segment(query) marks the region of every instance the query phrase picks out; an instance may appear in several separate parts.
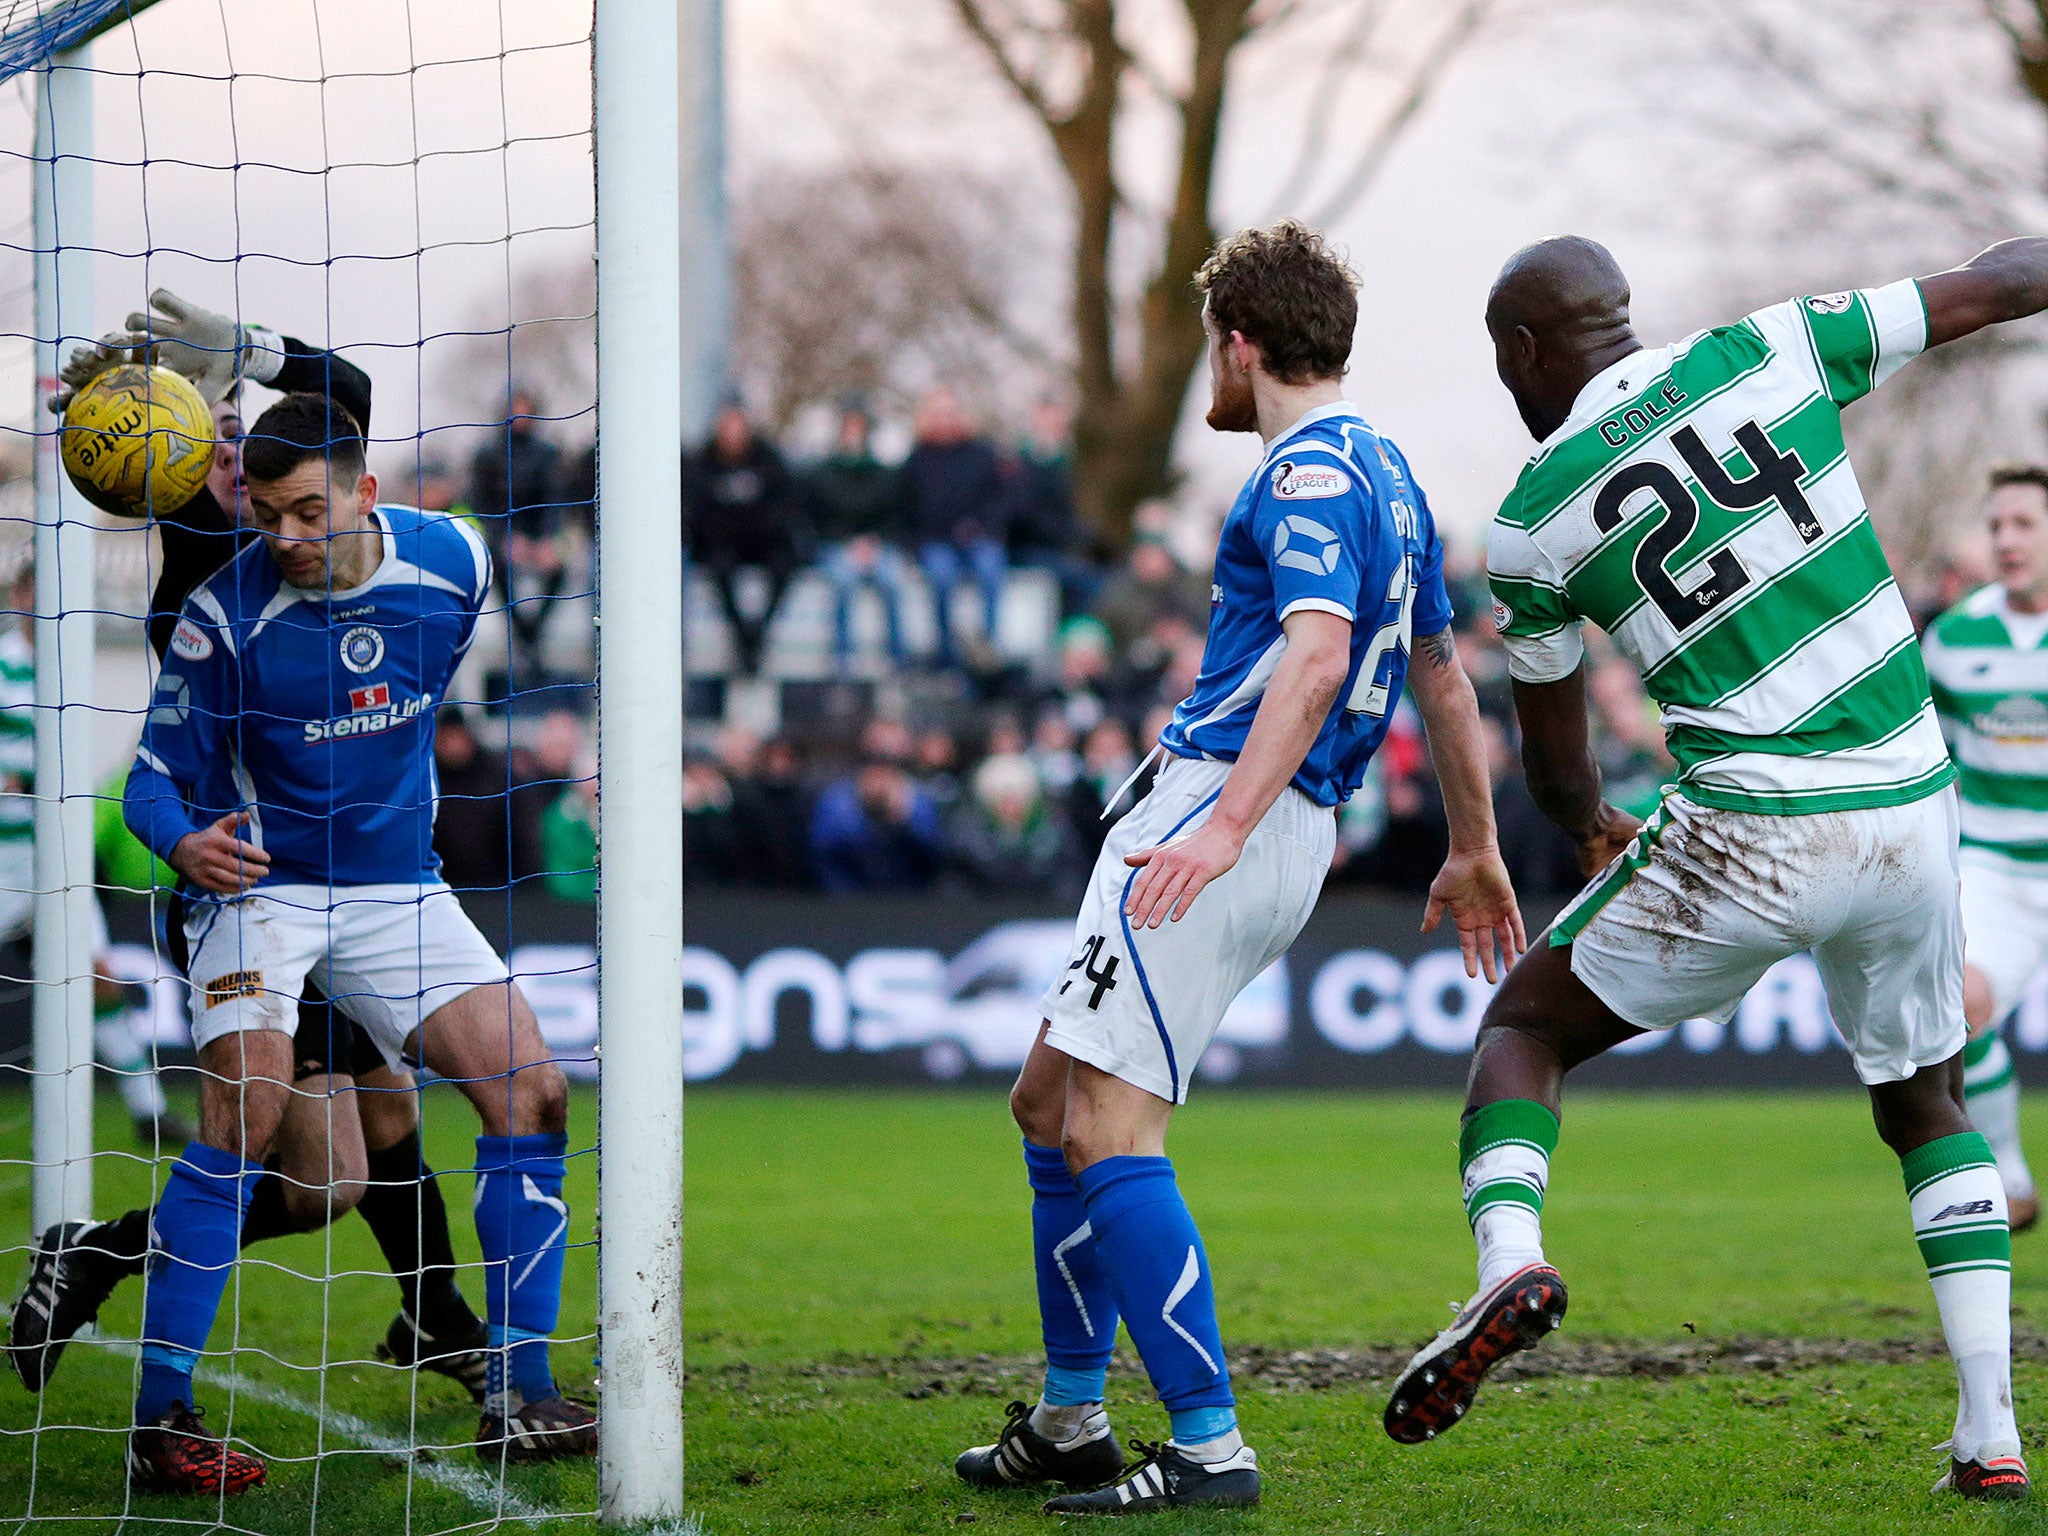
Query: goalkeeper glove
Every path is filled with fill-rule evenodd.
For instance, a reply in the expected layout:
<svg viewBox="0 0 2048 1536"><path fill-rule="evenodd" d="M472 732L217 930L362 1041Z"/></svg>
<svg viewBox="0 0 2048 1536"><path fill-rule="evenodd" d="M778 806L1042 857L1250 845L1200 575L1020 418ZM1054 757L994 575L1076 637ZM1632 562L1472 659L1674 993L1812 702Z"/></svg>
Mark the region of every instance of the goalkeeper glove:
<svg viewBox="0 0 2048 1536"><path fill-rule="evenodd" d="M127 331L110 333L93 346L76 349L60 375L66 387L51 398L50 409L61 414L73 394L99 373L126 361L149 362L178 371L195 385L211 407L245 377L264 384L274 379L286 358L281 338L264 327L238 324L230 318L190 303L164 288L150 295L150 311L131 313L126 320Z"/></svg>
<svg viewBox="0 0 2048 1536"><path fill-rule="evenodd" d="M46 403L52 413L62 415L75 395L101 373L132 360L125 333L113 331L96 343L75 348L60 371L61 386Z"/></svg>

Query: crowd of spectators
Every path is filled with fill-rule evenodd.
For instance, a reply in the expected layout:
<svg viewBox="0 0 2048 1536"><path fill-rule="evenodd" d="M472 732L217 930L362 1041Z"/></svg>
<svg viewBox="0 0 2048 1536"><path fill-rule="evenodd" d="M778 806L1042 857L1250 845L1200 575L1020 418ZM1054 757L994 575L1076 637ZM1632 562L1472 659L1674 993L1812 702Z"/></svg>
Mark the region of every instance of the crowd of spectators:
<svg viewBox="0 0 2048 1536"><path fill-rule="evenodd" d="M686 881L696 888L908 893L965 891L1070 901L1079 893L1108 829L1148 789L1151 768L1136 772L1200 650L1177 645L1149 689L1143 673L1112 651L1104 624L1085 617L1070 621L1061 640L1058 671L1030 708L1002 702L957 723L870 719L852 743L801 748L789 734L764 738L742 725L728 725L688 760L685 789ZM1360 792L1343 808L1333 881L1406 891L1425 890L1446 852L1442 805L1419 720L1405 700ZM1571 843L1542 817L1522 780L1503 658L1482 609L1480 620L1459 631L1460 650L1477 681L1489 740L1501 847L1519 889L1535 897L1566 895L1582 884ZM1589 663L1596 746L1612 799L1640 813L1652 806L1673 771L1657 713L1629 662L1609 655Z"/></svg>
<svg viewBox="0 0 2048 1536"><path fill-rule="evenodd" d="M968 674L975 686L948 692L894 691L892 708L831 726L788 716L774 735L733 723L699 730L685 770L686 878L693 887L850 892L987 892L1065 903L1077 896L1110 825L1150 786L1142 762L1199 669L1210 604L1209 578L1180 560L1167 537L1172 511L1162 503L1140 508L1127 550L1108 560L1080 522L1068 470L1068 417L1056 400L1037 401L1008 445L980 431L954 393L941 387L917 403L908 454L892 464L876 453L874 419L855 401L838 410L828 450L806 464L788 459L736 402L720 410L711 440L686 462L684 515L689 557L713 582L732 631L736 672L757 672L777 606L798 572L818 568L833 588L835 662L842 677L855 650L851 605L865 588L879 596L887 654L895 675ZM1413 892L1426 888L1445 852L1442 804L1418 718L1404 702L1361 790L1342 811L1334 880ZM1581 884L1571 845L1539 814L1521 778L1510 690L1483 583L1470 569L1454 581L1459 647L1487 719L1502 848L1520 888L1534 897L1564 894ZM1588 667L1599 757L1615 800L1645 810L1673 771L1658 715L1633 667L1592 638ZM1006 573L1019 566L1045 569L1058 583L1060 622L1054 644L1027 664L998 665L987 643ZM906 644L907 573L922 572L935 644L919 655ZM963 635L952 622L952 593L964 584L979 597L981 626ZM739 573L750 566L766 576L767 603L748 605Z"/></svg>
<svg viewBox="0 0 2048 1536"><path fill-rule="evenodd" d="M1102 563L1080 529L1066 473L1064 415L1049 401L1035 408L1022 441L1006 452L974 432L953 395L936 390L917 409L913 447L900 466L883 465L872 449L873 422L857 407L841 412L832 450L807 467L791 468L735 405L722 414L716 439L693 462L688 503L691 552L718 583L733 620L740 668L757 665L769 613L739 614L733 572L750 563L770 572L774 595L809 562L828 574L837 595L836 645L842 665L852 649L848 604L863 585L881 594L890 657L908 675L927 668L968 668L980 677L976 689L859 722L837 735L798 718L770 737L736 723L699 737L686 769L686 878L694 887L901 893L971 891L1067 902L1077 896L1110 825L1150 786L1141 762L1197 676L1209 612L1209 579L1178 559L1166 536L1169 507L1142 507L1122 560ZM1335 879L1409 891L1426 888L1445 852L1441 800L1418 719L1404 703L1363 789L1342 811ZM1541 817L1521 780L1510 691L1482 582L1469 573L1457 582L1458 642L1488 720L1502 847L1521 888L1536 896L1562 894L1581 884L1570 844ZM991 607L1006 569L1038 564L1058 579L1063 619L1049 652L1026 667L993 668L936 613L934 655L913 658L903 646L903 573L915 565L939 593L972 581ZM1618 801L1646 808L1672 771L1658 715L1633 668L1594 640L1589 676L1600 759Z"/></svg>
<svg viewBox="0 0 2048 1536"><path fill-rule="evenodd" d="M810 565L822 570L833 588L835 661L843 671L853 655L852 603L862 588L874 590L883 608L888 656L896 669L987 669L1006 575L1014 568L1043 568L1057 580L1065 615L1085 610L1103 579L1097 553L1076 512L1067 462L1068 413L1055 399L1036 402L1020 442L1005 450L980 431L953 391L938 387L917 403L911 448L900 464L885 464L874 451L874 422L864 405L850 401L840 411L831 450L799 473L736 401L720 409L709 442L684 463L684 515L689 557L710 579L731 631L738 673L758 673L769 629L792 579ZM927 655L913 655L905 640L906 574L915 567L925 579L935 642ZM952 594L969 585L980 601L981 626L971 637L958 634L952 619ZM749 567L766 577L766 601L748 604L738 575Z"/></svg>

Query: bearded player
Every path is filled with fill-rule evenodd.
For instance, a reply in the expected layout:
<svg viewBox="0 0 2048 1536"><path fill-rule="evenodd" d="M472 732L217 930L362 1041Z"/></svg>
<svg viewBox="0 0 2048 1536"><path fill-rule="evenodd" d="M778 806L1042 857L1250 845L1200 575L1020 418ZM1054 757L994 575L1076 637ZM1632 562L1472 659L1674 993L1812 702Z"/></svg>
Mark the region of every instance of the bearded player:
<svg viewBox="0 0 2048 1536"><path fill-rule="evenodd" d="M1357 317L1356 279L1311 230L1285 222L1224 240L1198 274L1213 396L1211 427L1259 433L1266 453L1221 529L1209 634L1199 678L1159 742L1167 761L1149 795L1111 831L1082 902L1071 963L1043 1000L1045 1021L1011 1097L1034 1199L1032 1224L1047 1370L1037 1407L1015 1404L995 1444L963 1452L955 1468L968 1483L992 1488L1055 1482L1085 1490L1048 1501L1047 1513L1125 1514L1183 1506L1250 1506L1260 1498L1258 1460L1239 1432L1205 1250L1165 1154L1167 1126L1232 998L1289 947L1314 907L1334 849L1335 807L1356 789L1406 684L1424 716L1443 786L1452 850L1431 891L1424 930L1450 911L1471 973L1496 974L1496 942L1511 961L1523 943L1519 914L1497 849L1477 703L1451 640L1440 544L1428 504L1400 452L1340 396ZM1171 1419L1171 1438L1127 1473L1104 1407L1104 1375L1121 1318Z"/></svg>
<svg viewBox="0 0 2048 1536"><path fill-rule="evenodd" d="M1964 1087L1969 1114L1994 1149L2015 1233L2038 1221L2040 1204L2020 1141L2018 1080L2000 1027L2031 977L2048 959L2048 648L2048 466L2009 466L1992 471L1985 510L1998 579L1937 619L1922 641L1934 698L1959 769L1961 808L1961 902L1966 939L1963 1006L1972 1037L1964 1055Z"/></svg>
<svg viewBox="0 0 2048 1536"><path fill-rule="evenodd" d="M1489 574L1512 672L1530 791L1574 841L1591 882L1496 993L1481 1023L1460 1141L1465 1202L1479 1249L1479 1294L1400 1376L1384 1419L1396 1441L1421 1441L1457 1423L1490 1367L1562 1321L1566 1285L1542 1253L1540 1218L1567 1071L1632 1037L1698 1016L1728 1021L1747 989L1778 959L1810 949L1884 1141L1901 1158L1913 1225L1959 1376L1959 1407L1942 1486L1975 1498L2021 1498L2029 1488L2011 1402L2008 1206L1991 1151L1963 1108L1963 932L1957 898L1958 800L1920 653L1844 449L1839 413L1923 350L2048 308L2048 239L2005 241L1961 268L1921 280L1792 301L1663 348L1647 349L1629 326L1629 285L1610 254L1589 240L1561 237L1517 252L1493 285L1486 313L1500 375L1540 448L1495 518ZM1607 804L1589 743L1581 629L1589 620L1611 634L1663 708L1679 781L1644 824Z"/></svg>

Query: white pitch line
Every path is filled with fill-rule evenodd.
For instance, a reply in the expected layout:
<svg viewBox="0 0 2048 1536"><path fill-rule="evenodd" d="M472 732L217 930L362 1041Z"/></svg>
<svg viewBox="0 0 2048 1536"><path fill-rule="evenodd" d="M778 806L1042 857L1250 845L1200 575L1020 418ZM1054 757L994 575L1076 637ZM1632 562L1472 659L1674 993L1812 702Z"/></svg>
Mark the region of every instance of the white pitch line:
<svg viewBox="0 0 2048 1536"><path fill-rule="evenodd" d="M419 1477L458 1494L484 1510L503 1519L534 1523L566 1519L566 1514L528 1503L480 1472L436 1461L414 1462L412 1445L384 1433L366 1420L329 1406L325 1408L280 1388L242 1378L232 1378L210 1370L196 1373L210 1384L317 1422L370 1450L407 1457Z"/></svg>

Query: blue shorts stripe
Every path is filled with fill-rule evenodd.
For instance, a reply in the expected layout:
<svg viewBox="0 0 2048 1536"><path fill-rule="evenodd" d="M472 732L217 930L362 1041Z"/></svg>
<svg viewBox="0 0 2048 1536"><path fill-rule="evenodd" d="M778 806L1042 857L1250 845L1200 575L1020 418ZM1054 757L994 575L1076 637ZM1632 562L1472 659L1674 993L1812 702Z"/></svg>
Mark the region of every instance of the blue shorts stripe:
<svg viewBox="0 0 2048 1536"><path fill-rule="evenodd" d="M1119 903L1119 917L1126 940L1126 945L1166 1056L1173 1099L1178 1100L1179 1074L1173 1047L1136 946L1135 938L1126 909L1132 888L1141 870L1133 869L1127 879L1122 898ZM1213 805L1220 796L1220 788L1204 799L1185 816L1158 842L1162 844L1171 840L1192 820Z"/></svg>

